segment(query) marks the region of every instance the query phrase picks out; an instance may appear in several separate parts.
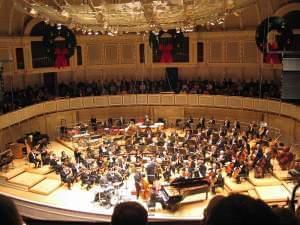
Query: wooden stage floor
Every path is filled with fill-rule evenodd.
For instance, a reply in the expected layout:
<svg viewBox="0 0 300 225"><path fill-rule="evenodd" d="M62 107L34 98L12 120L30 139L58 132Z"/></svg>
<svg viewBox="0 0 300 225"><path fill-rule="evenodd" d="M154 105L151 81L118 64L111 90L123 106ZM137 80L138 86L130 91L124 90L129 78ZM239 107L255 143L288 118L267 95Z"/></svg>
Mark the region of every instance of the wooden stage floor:
<svg viewBox="0 0 300 225"><path fill-rule="evenodd" d="M89 222L98 221L106 222L110 220L113 208L106 209L93 202L94 196L98 191L99 187L94 186L91 190L87 191L86 189L81 188L80 183L76 183L70 191L64 184L48 195L45 195L32 192L11 187L0 185L0 193L8 196L14 199L22 215L33 219L73 221L85 221ZM203 216L203 212L213 195L209 193L208 200L199 200L200 199L205 199L205 194L201 194L189 197L184 201L192 201L197 200L199 201L192 203L182 204L180 208L174 212L163 210L159 203L154 211L149 211L149 221L157 221L194 220L200 220ZM248 194L254 197L259 197L272 203L272 193L268 192L268 186L261 188L252 187L249 191L242 189L243 193ZM274 199L276 203L285 202L287 196L291 193L280 181L279 185L273 186L269 189L274 192ZM74 152L57 142L55 141L50 144L50 150L58 154L62 151L65 151L68 155L72 156ZM130 194L134 187L132 178L129 178L125 192L125 194L128 200L136 201L136 197ZM16 168L26 168L28 167L23 160L16 160L15 165ZM218 194L226 195L232 191L227 186L224 190L220 189ZM57 179L61 179L53 172L45 175L46 178ZM281 200L278 190L285 190ZM140 203L147 207L145 202L140 201Z"/></svg>

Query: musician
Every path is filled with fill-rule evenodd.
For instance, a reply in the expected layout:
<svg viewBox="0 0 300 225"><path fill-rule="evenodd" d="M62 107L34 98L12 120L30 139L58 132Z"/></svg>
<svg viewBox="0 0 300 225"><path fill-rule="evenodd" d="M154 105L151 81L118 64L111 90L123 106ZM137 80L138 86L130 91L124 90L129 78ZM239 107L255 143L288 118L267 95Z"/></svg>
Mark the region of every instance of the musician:
<svg viewBox="0 0 300 225"><path fill-rule="evenodd" d="M142 188L141 184L143 177L141 172L138 168L134 176L134 180L135 184L136 192L137 199L139 199L140 193Z"/></svg>
<svg viewBox="0 0 300 225"><path fill-rule="evenodd" d="M230 120L226 119L224 122L224 126L228 131L230 127Z"/></svg>
<svg viewBox="0 0 300 225"><path fill-rule="evenodd" d="M263 122L262 122L259 128L258 134L260 139L266 138L269 132L268 128L267 127L267 123Z"/></svg>
<svg viewBox="0 0 300 225"><path fill-rule="evenodd" d="M144 121L144 125L149 126L151 124L151 120L150 120L148 115L145 115Z"/></svg>
<svg viewBox="0 0 300 225"><path fill-rule="evenodd" d="M196 127L197 129L201 129L201 130L205 129L205 118L204 117L200 117L198 123Z"/></svg>
<svg viewBox="0 0 300 225"><path fill-rule="evenodd" d="M207 168L203 160L201 160L200 163L198 170L199 168L199 173L201 177L206 177Z"/></svg>
<svg viewBox="0 0 300 225"><path fill-rule="evenodd" d="M208 125L209 123L210 127L214 128L212 127L215 127L216 122L214 118L215 117L211 117L212 118L208 121Z"/></svg>
<svg viewBox="0 0 300 225"><path fill-rule="evenodd" d="M122 126L125 125L125 121L123 117L121 116L118 121L117 124L118 127L120 128L124 127Z"/></svg>
<svg viewBox="0 0 300 225"><path fill-rule="evenodd" d="M190 116L189 116L186 121L185 124L184 128L187 129L192 129L191 125L193 122L193 118Z"/></svg>
<svg viewBox="0 0 300 225"><path fill-rule="evenodd" d="M38 166L39 168L41 167L41 163L42 163L41 159L38 158L37 152L34 151L30 149L29 153L28 154L28 158L30 163L34 163L36 169Z"/></svg>
<svg viewBox="0 0 300 225"><path fill-rule="evenodd" d="M38 146L37 150L39 153L41 157L42 163L44 165L48 165L50 160L50 156L48 148L47 150L47 145L43 142L42 141L39 145L39 148Z"/></svg>
<svg viewBox="0 0 300 225"><path fill-rule="evenodd" d="M69 160L69 157L64 150L63 152L62 150L61 155L61 162L64 163Z"/></svg>
<svg viewBox="0 0 300 225"><path fill-rule="evenodd" d="M241 128L240 123L238 120L235 120L233 124L233 128L238 131L240 131Z"/></svg>
<svg viewBox="0 0 300 225"><path fill-rule="evenodd" d="M81 187L84 187L86 184L86 190L87 190L91 189L92 185L91 172L89 169L84 169L82 172L80 177L81 181Z"/></svg>
<svg viewBox="0 0 300 225"><path fill-rule="evenodd" d="M217 170L215 174L214 172L212 179L211 180L211 190L213 194L216 194L216 188L219 187L224 188L224 178L223 178L221 170Z"/></svg>
<svg viewBox="0 0 300 225"><path fill-rule="evenodd" d="M90 121L90 123L94 131L98 130L97 129L97 121L96 116L95 118L92 114Z"/></svg>
<svg viewBox="0 0 300 225"><path fill-rule="evenodd" d="M146 167L147 178L149 183L152 184L153 184L153 183L155 179L156 169L156 165L155 158L152 158L150 162Z"/></svg>
<svg viewBox="0 0 300 225"><path fill-rule="evenodd" d="M60 174L61 180L65 183L67 183L68 189L71 190L71 185L72 185L74 181L74 177L73 177L71 168L65 165L62 165L62 170L61 168Z"/></svg>
<svg viewBox="0 0 300 225"><path fill-rule="evenodd" d="M248 177L249 173L249 170L246 164L244 163L243 163L238 167L240 168L236 168L236 171L237 175L233 175L234 178L236 178L236 181L239 185L241 182L241 178L245 178Z"/></svg>
<svg viewBox="0 0 300 225"><path fill-rule="evenodd" d="M54 153L50 155L50 162L49 160L50 165L54 170L56 173L57 174L59 174L62 167L60 162L58 158L55 153Z"/></svg>
<svg viewBox="0 0 300 225"><path fill-rule="evenodd" d="M78 149L80 148L75 148L74 152L74 156L76 163L80 163L82 160L81 154L83 153Z"/></svg>

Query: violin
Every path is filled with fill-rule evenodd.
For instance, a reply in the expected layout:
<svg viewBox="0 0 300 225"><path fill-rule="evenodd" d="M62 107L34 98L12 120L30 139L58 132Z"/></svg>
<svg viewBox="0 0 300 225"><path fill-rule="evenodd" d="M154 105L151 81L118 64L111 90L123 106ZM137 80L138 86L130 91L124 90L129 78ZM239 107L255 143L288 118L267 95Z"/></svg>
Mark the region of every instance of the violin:
<svg viewBox="0 0 300 225"><path fill-rule="evenodd" d="M234 168L234 163L232 162L230 162L229 165L226 166L225 169L226 174L228 175L232 174L232 172Z"/></svg>

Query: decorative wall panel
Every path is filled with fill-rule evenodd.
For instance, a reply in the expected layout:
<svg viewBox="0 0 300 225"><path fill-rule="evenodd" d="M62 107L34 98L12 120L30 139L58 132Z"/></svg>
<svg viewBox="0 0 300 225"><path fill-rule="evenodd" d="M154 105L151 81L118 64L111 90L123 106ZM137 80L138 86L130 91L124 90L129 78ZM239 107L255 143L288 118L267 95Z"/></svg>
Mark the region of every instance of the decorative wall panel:
<svg viewBox="0 0 300 225"><path fill-rule="evenodd" d="M210 62L215 63L219 63L223 62L223 53L224 55L223 41L211 41L210 46L211 46L210 51Z"/></svg>
<svg viewBox="0 0 300 225"><path fill-rule="evenodd" d="M247 41L245 42L244 43L244 47L243 51L244 53L243 62L246 63L256 63L258 62L257 55L258 55L256 43L253 41Z"/></svg>
<svg viewBox="0 0 300 225"><path fill-rule="evenodd" d="M227 42L226 55L226 61L230 63L239 63L241 58L240 51L240 42Z"/></svg>
<svg viewBox="0 0 300 225"><path fill-rule="evenodd" d="M122 45L121 48L121 63L124 64L134 64L136 60L136 46L134 45Z"/></svg>
<svg viewBox="0 0 300 225"><path fill-rule="evenodd" d="M105 64L111 65L114 64L118 64L118 45L105 45Z"/></svg>
<svg viewBox="0 0 300 225"><path fill-rule="evenodd" d="M91 65L98 65L102 64L102 45L98 45L94 44L96 45L92 44L94 45L88 45L88 64Z"/></svg>

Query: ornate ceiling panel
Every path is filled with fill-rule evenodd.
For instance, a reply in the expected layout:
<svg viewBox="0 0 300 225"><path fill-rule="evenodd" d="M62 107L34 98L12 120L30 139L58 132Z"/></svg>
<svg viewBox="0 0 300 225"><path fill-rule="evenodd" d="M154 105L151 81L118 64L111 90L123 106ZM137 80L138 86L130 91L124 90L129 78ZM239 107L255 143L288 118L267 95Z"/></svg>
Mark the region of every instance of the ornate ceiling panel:
<svg viewBox="0 0 300 225"><path fill-rule="evenodd" d="M224 22L224 18L231 13L236 13L251 5L255 4L256 0L153 0L96 0L14 0L16 7L20 10L35 17L39 17L43 20L58 24L60 23L68 26L72 28L86 32L96 31L104 33L111 32L118 34L126 32L145 32L158 30L177 29L184 31L191 31L195 26L204 25L207 23L216 23L220 24Z"/></svg>

